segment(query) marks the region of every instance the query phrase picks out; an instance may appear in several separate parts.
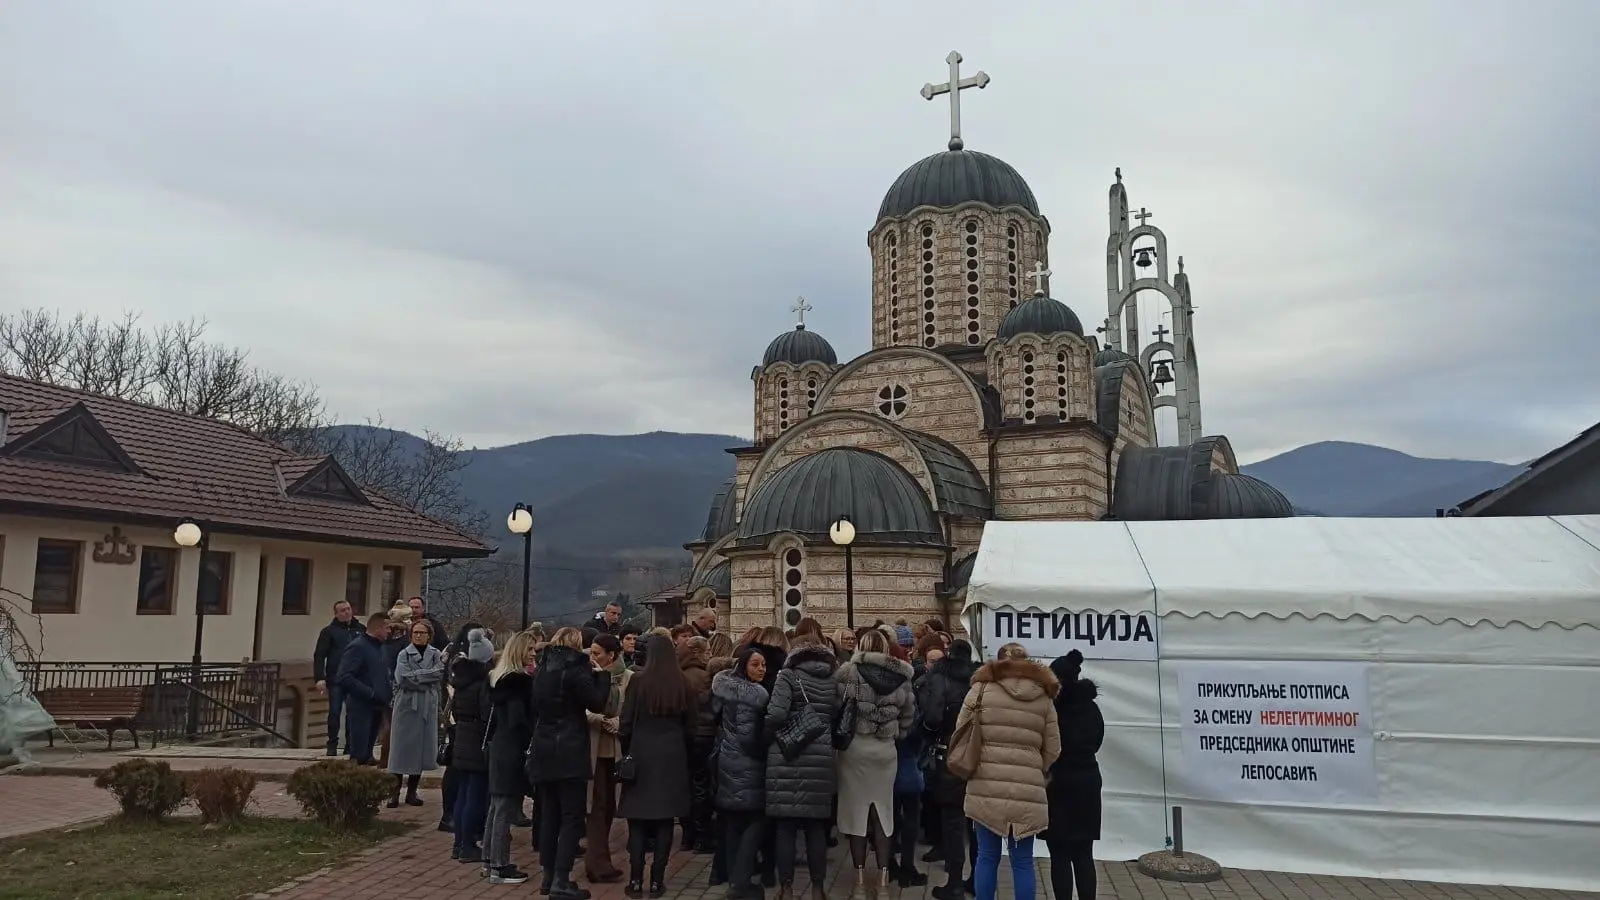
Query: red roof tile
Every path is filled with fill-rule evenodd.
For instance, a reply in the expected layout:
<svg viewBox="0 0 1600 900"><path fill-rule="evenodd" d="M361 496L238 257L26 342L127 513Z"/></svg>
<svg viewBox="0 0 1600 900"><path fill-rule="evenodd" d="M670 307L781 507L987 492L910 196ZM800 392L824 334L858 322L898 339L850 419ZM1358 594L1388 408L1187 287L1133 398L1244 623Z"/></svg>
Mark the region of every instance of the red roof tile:
<svg viewBox="0 0 1600 900"><path fill-rule="evenodd" d="M414 512L368 489L370 505L284 495L284 490L326 458L300 456L227 423L0 374L0 410L8 411L5 441L8 446L80 402L143 471L135 475L93 467L0 455L0 512L130 518L174 522L192 516L223 532L276 535L307 540L417 549L432 557L486 556L486 545L449 525Z"/></svg>

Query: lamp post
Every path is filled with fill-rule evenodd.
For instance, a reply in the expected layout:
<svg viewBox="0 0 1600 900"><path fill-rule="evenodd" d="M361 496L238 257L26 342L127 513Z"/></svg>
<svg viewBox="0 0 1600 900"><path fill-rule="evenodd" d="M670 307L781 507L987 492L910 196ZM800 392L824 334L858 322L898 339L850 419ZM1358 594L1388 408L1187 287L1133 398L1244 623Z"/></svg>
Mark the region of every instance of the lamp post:
<svg viewBox="0 0 1600 900"><path fill-rule="evenodd" d="M518 502L507 517L507 527L514 534L521 535L523 539L524 558L521 612L521 630L526 631L530 623L531 546L531 540L533 524L532 508L529 504Z"/></svg>
<svg viewBox="0 0 1600 900"><path fill-rule="evenodd" d="M180 547L189 548L199 547L199 564L197 574L195 598L195 633L191 669L190 691L188 696L186 730L191 742L197 734L199 714L199 686L202 664L205 612L203 592L209 558L209 532L192 518L184 518L176 527L173 534L174 540Z"/></svg>
<svg viewBox="0 0 1600 900"><path fill-rule="evenodd" d="M834 545L843 547L845 554L846 604L847 626L853 629L855 625L853 589L853 564L852 545L857 533L849 515L840 515L829 529L829 538Z"/></svg>

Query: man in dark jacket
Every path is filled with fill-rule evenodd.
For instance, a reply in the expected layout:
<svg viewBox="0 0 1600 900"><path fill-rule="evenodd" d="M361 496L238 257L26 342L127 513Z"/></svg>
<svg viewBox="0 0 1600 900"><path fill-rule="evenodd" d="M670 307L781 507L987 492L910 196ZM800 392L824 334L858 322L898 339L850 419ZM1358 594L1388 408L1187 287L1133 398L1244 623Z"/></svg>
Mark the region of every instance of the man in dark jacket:
<svg viewBox="0 0 1600 900"><path fill-rule="evenodd" d="M351 759L362 765L371 765L373 761L373 748L383 713L388 708L392 696L391 677L384 664L384 643L389 633L389 619L386 613L375 613L367 619L366 631L347 646L341 658L338 673L339 687L344 691L348 714L349 737L346 745Z"/></svg>
<svg viewBox="0 0 1600 900"><path fill-rule="evenodd" d="M607 634L620 638L623 627L622 618L622 608L618 602L608 602L602 611L598 612L586 626L587 629L591 629L600 634Z"/></svg>
<svg viewBox="0 0 1600 900"><path fill-rule="evenodd" d="M353 607L346 601L341 600L333 606L334 619L319 632L313 655L313 665L316 690L328 697L327 740L327 756L337 756L340 741L341 723L345 694L337 681L339 660L346 647L363 633L364 625L354 619Z"/></svg>
<svg viewBox="0 0 1600 900"><path fill-rule="evenodd" d="M439 620L425 610L425 601L420 597L413 597L406 601L411 610L411 618L413 622L420 620L426 620L432 629L432 636L430 640L430 645L443 652L448 645L448 634Z"/></svg>

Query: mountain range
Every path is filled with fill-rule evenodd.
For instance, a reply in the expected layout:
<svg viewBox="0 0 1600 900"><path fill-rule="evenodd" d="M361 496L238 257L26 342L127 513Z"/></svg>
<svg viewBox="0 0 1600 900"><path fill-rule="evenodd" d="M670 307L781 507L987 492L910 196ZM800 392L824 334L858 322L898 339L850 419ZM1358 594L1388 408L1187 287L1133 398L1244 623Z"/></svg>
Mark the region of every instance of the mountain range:
<svg viewBox="0 0 1600 900"><path fill-rule="evenodd" d="M654 432L634 435L563 435L496 448L467 450L461 485L469 499L490 513L490 538L498 538L498 524L515 502L527 502L535 508L538 537L549 550L584 556L657 555L696 537L703 526L713 492L733 471L733 457L724 450L748 443L745 439L724 435ZM1421 458L1374 445L1333 441L1307 445L1244 467L1243 471L1278 487L1302 514L1363 517L1427 516L1508 481L1523 467L1488 461Z"/></svg>

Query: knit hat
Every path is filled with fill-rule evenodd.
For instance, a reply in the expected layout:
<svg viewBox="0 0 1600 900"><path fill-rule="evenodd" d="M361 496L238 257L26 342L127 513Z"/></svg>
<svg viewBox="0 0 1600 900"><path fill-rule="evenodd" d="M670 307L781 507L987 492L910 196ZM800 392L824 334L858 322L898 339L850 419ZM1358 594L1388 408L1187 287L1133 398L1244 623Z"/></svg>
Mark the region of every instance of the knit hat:
<svg viewBox="0 0 1600 900"><path fill-rule="evenodd" d="M412 616L412 612L409 605L402 603L397 603L388 611L388 615L391 626L403 626L410 623Z"/></svg>
<svg viewBox="0 0 1600 900"><path fill-rule="evenodd" d="M1079 679L1084 658L1081 652L1074 648L1064 656L1055 658L1050 664L1051 670L1061 682L1071 682Z"/></svg>
<svg viewBox="0 0 1600 900"><path fill-rule="evenodd" d="M903 647L912 647L915 642L913 631L908 625L901 624L895 626L896 642Z"/></svg>
<svg viewBox="0 0 1600 900"><path fill-rule="evenodd" d="M483 629L474 629L468 634L466 656L471 661L486 665L492 663L494 659L494 648L486 633Z"/></svg>

